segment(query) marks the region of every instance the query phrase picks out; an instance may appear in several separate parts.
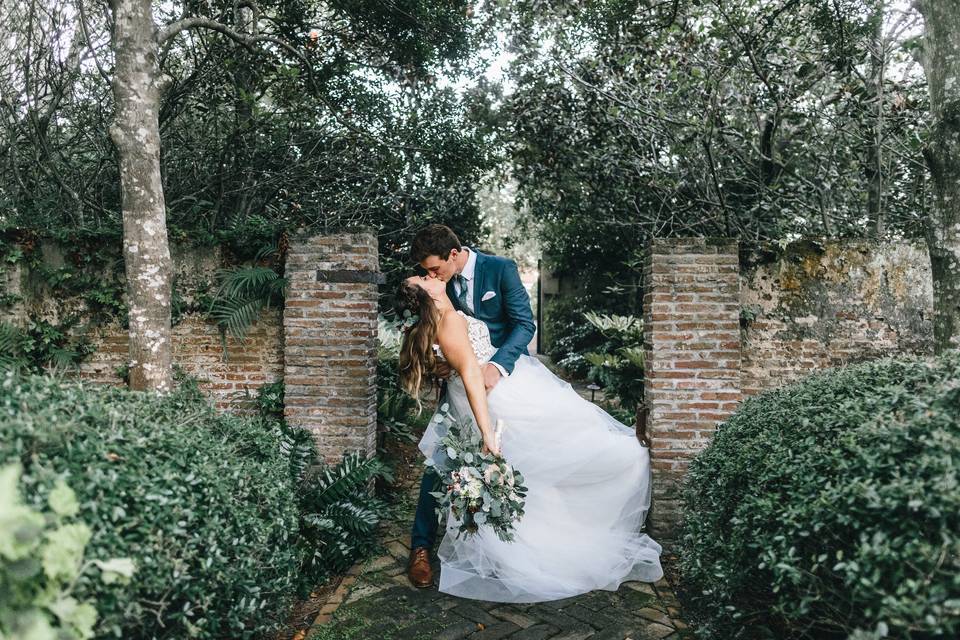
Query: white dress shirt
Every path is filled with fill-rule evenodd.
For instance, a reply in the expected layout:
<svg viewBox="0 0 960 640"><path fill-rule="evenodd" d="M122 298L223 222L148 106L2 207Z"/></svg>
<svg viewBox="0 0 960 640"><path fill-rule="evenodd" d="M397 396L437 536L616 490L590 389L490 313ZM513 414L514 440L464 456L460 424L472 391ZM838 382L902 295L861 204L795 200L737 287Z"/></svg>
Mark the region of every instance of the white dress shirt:
<svg viewBox="0 0 960 640"><path fill-rule="evenodd" d="M474 303L474 279L477 257L475 252L466 247L460 249L468 253L468 258L466 263L460 274L466 280L466 306L472 314L475 314ZM508 377L506 370L499 364L495 362L489 362L498 369L503 377ZM459 280L454 279L454 289L458 296L461 294Z"/></svg>

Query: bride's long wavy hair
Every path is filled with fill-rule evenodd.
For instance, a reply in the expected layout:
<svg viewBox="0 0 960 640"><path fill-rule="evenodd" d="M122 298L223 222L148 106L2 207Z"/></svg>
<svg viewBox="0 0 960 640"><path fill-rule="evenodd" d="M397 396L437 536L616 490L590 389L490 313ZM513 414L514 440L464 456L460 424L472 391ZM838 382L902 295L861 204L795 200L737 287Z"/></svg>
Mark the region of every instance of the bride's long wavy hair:
<svg viewBox="0 0 960 640"><path fill-rule="evenodd" d="M433 347L437 337L441 315L428 292L419 286L409 284L404 280L400 285L396 297L395 310L398 317L403 318L406 311L419 319L411 325L404 327L399 357L399 380L402 389L418 402L418 410L422 409L421 393L425 384L435 385L440 377L444 377L450 371L438 359Z"/></svg>

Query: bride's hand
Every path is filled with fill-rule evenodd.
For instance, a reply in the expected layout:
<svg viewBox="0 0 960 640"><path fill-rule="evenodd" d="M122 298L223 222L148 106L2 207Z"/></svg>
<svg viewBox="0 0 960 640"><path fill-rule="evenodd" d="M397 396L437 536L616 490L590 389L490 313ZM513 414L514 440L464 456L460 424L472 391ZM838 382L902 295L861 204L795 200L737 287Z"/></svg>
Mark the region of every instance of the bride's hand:
<svg viewBox="0 0 960 640"><path fill-rule="evenodd" d="M501 455L501 452L495 441L495 437L492 433L488 435L484 433L483 440L482 453L486 454L491 453L495 455Z"/></svg>
<svg viewBox="0 0 960 640"><path fill-rule="evenodd" d="M453 371L448 362L441 361L437 361L434 368L433 373L434 376L439 379L448 379L451 375Z"/></svg>

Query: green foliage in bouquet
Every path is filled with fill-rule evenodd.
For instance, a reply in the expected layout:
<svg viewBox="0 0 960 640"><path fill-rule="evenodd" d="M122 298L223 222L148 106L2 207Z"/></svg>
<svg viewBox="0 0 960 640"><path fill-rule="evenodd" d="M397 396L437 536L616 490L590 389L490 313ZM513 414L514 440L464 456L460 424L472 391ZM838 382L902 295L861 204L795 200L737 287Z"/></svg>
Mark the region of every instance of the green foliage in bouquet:
<svg viewBox="0 0 960 640"><path fill-rule="evenodd" d="M750 398L718 431L711 445L691 464L680 554L688 616L693 616L702 638L852 639L885 638L921 639L960 638L960 351L935 358L889 358L815 374L794 384Z"/></svg>
<svg viewBox="0 0 960 640"><path fill-rule="evenodd" d="M24 504L18 488L23 470L19 463L11 463L0 468L0 639L41 640L85 640L93 637L98 613L91 601L79 601L73 594L74 586L81 575L88 574L93 566L98 567L101 581L107 584L117 581L127 583L134 572L134 563L128 558L84 561L84 552L93 532L84 522L69 522L78 514L79 506L75 492L60 478L47 496L48 512Z"/></svg>
<svg viewBox="0 0 960 640"><path fill-rule="evenodd" d="M455 419L449 411L449 405L443 404L435 417L439 432L443 434L433 457L425 463L434 467L441 479L442 490L431 494L438 499L437 515L441 523L449 511L460 521L458 534L472 535L478 533L480 527L485 525L491 528L502 541L513 540L514 525L523 515L527 489L522 474L507 463L503 456L482 452L482 437L469 419Z"/></svg>

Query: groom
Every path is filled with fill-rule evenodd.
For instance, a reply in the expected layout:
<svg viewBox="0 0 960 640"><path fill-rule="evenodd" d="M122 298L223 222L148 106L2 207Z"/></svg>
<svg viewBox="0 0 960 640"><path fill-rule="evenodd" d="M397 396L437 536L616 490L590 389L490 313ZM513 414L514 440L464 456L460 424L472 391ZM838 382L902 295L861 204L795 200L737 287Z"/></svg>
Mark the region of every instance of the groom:
<svg viewBox="0 0 960 640"><path fill-rule="evenodd" d="M536 332L529 299L514 262L505 258L484 254L462 245L453 231L444 225L432 224L417 232L411 246L411 259L425 269L430 277L437 278L447 283L446 291L455 309L480 319L488 326L492 344L498 351L481 369L488 394L504 377L511 375L519 355L528 353L527 347ZM437 489L439 478L431 468L423 473L411 540L411 554L407 576L416 587L423 588L433 585L432 571L429 562L429 551L434 544L438 522L435 510L437 500L429 493Z"/></svg>

